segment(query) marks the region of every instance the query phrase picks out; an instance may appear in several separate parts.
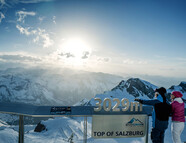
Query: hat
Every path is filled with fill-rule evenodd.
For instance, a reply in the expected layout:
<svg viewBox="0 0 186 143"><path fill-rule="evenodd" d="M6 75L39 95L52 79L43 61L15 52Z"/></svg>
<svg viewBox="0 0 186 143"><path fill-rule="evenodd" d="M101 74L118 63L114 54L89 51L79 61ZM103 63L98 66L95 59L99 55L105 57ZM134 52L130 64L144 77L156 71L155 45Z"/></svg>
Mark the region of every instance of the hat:
<svg viewBox="0 0 186 143"><path fill-rule="evenodd" d="M183 96L181 92L177 91L173 91L171 94L178 98L178 97L182 97Z"/></svg>
<svg viewBox="0 0 186 143"><path fill-rule="evenodd" d="M155 92L157 92L162 95L164 95L166 93L166 89L164 87L160 87L160 88L155 89Z"/></svg>

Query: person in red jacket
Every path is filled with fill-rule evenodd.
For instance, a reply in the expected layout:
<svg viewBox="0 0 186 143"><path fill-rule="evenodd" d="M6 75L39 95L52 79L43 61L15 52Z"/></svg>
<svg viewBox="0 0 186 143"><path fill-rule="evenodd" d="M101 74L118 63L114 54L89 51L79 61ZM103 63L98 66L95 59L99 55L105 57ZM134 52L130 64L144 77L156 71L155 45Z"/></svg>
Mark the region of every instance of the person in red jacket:
<svg viewBox="0 0 186 143"><path fill-rule="evenodd" d="M173 91L171 94L171 98L172 102L171 104L172 110L172 118L171 131L172 135L173 143L181 143L181 139L180 137L182 132L184 128L185 117L184 112L184 103L182 99L182 95L183 96L181 92L177 91Z"/></svg>

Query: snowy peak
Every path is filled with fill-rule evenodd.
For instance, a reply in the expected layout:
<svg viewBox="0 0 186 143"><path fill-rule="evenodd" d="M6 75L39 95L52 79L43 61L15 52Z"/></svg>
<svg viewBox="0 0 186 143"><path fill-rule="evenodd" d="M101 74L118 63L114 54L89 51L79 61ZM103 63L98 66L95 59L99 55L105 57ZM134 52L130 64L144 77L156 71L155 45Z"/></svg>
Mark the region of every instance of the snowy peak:
<svg viewBox="0 0 186 143"><path fill-rule="evenodd" d="M180 92L185 93L186 91L186 82L182 82L178 85L175 85L171 86L168 90L168 92L171 92L175 90L180 91Z"/></svg>
<svg viewBox="0 0 186 143"><path fill-rule="evenodd" d="M110 91L105 92L101 94L97 94L95 97L95 98L99 98L103 101L106 98L110 98L110 99L114 98L123 99L121 98L126 98L130 101L134 101L135 98L149 99L150 98L152 99L154 96L154 89L157 88L156 86L146 81L142 80L138 78L131 78L126 81L122 80L119 84ZM90 105L95 105L95 99L93 98L89 101ZM111 102L112 106L116 105L115 104L112 99Z"/></svg>
<svg viewBox="0 0 186 143"><path fill-rule="evenodd" d="M116 87L111 90L112 91L117 90L118 89L123 91L123 90L125 87L125 81L123 79Z"/></svg>
<svg viewBox="0 0 186 143"><path fill-rule="evenodd" d="M183 94L185 91L186 93L186 82L181 82L179 85L182 89Z"/></svg>
<svg viewBox="0 0 186 143"><path fill-rule="evenodd" d="M178 85L174 85L172 86L168 89L167 90L167 98L170 99L170 95L172 91L180 91L183 95L184 100L186 97L186 82L182 82Z"/></svg>
<svg viewBox="0 0 186 143"><path fill-rule="evenodd" d="M72 106L85 106L89 105L89 100L85 98L86 99L84 99L77 103Z"/></svg>
<svg viewBox="0 0 186 143"><path fill-rule="evenodd" d="M154 90L153 87L155 86L149 83L148 82L148 85L146 81L143 81L138 78L132 78L128 80L127 79L126 85L128 86L127 91L129 93L136 97L139 97L141 95L146 95L151 99L152 99L154 94Z"/></svg>
<svg viewBox="0 0 186 143"><path fill-rule="evenodd" d="M37 82L32 78L30 78L30 79L21 74L16 74L14 75L9 74L5 75L1 75L0 78L0 101L3 102L22 102L32 104L41 105L46 105L56 103L56 101L52 93L44 86Z"/></svg>
<svg viewBox="0 0 186 143"><path fill-rule="evenodd" d="M113 87L112 91L119 90L123 91L126 90L127 92L135 97L139 97L141 94L142 96L146 95L150 98L153 98L154 90L156 87L156 86L146 81L142 80L138 78L131 78L126 81L126 83L123 79L114 89Z"/></svg>

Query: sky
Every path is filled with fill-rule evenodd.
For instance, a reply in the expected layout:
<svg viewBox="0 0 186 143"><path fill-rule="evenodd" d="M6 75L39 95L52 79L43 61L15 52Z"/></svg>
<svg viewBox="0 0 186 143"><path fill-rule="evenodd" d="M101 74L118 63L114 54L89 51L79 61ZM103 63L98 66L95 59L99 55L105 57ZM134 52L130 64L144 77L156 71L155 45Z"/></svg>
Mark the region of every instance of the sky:
<svg viewBox="0 0 186 143"><path fill-rule="evenodd" d="M22 66L33 66L64 67L87 71L108 73L115 74L122 76L141 76L146 77L150 76L155 77L173 78L186 81L186 21L186 0L10 0L0 0L0 65L1 69L9 67Z"/></svg>

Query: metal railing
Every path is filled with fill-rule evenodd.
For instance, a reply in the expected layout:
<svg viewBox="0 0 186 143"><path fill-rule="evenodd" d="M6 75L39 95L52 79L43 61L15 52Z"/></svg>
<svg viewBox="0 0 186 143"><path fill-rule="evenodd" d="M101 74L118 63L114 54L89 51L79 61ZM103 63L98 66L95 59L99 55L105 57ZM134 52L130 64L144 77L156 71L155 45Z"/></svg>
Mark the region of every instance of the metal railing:
<svg viewBox="0 0 186 143"><path fill-rule="evenodd" d="M24 143L24 118L25 116L36 117L78 117L84 117L84 131L83 142L86 143L87 143L87 117L91 117L93 115L137 115L135 114L142 115L147 115L146 126L146 132L145 143L148 143L148 135L149 121L149 117L147 116L151 116L152 108L152 107L147 106L143 106L143 110L141 111L131 111L121 112L123 111L115 112L112 111L106 112L103 110L96 112L94 111L94 107L92 106L37 106L19 103L0 103L0 113L12 114L20 116L19 117L19 138L18 142L20 143ZM58 110L59 113L56 114L52 112L53 107L54 108L56 109L56 107L59 109L66 109L68 110L63 110L65 112L61 112L63 111L61 110ZM185 108L185 112L186 114L186 110Z"/></svg>

